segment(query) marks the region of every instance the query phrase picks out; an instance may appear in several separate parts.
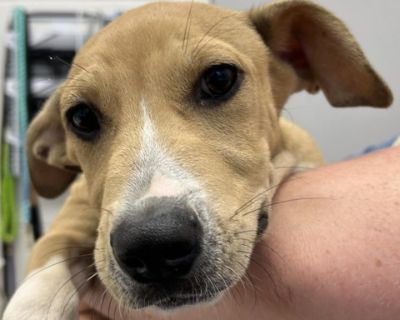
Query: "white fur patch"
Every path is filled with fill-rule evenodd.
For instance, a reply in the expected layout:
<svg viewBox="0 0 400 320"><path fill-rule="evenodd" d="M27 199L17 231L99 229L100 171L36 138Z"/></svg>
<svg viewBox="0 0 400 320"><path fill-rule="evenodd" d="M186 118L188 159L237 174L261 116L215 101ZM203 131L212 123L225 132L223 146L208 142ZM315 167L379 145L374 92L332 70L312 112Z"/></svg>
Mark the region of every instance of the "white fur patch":
<svg viewBox="0 0 400 320"><path fill-rule="evenodd" d="M71 273L66 262L59 262L66 258L59 256L55 256L50 259L43 268L35 270L30 274L12 297L5 311L3 320L20 320L25 319L34 320L59 319L72 320L78 318L79 297L76 291L77 290L71 279Z"/></svg>
<svg viewBox="0 0 400 320"><path fill-rule="evenodd" d="M156 171L153 175L150 186L145 194L142 198L153 197L162 197L164 196L169 197L176 196L184 193L184 189L180 183L176 180L163 175Z"/></svg>
<svg viewBox="0 0 400 320"><path fill-rule="evenodd" d="M141 135L140 150L136 162L135 171L123 195L121 203L120 211L124 211L132 205L135 201L137 202L149 197L176 196L196 192L199 197L201 188L200 184L173 159L170 154L162 144L161 140L152 121L150 112L146 102L142 99L140 106L142 113L143 121Z"/></svg>

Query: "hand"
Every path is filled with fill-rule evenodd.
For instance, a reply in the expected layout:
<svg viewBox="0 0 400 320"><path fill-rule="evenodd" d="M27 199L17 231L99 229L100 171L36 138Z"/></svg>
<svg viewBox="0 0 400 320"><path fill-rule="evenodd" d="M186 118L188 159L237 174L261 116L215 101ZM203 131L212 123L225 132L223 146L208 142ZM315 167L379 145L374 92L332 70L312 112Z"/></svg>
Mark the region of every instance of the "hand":
<svg viewBox="0 0 400 320"><path fill-rule="evenodd" d="M357 159L298 174L295 179L289 179L276 194L268 228L264 238L256 246L246 280L232 289L216 305L196 306L162 316L154 311L132 311L129 316L121 316L117 307L106 297L100 307L99 299L91 299L92 291L84 297L87 313L97 308L103 314L115 319L172 319L176 320L217 319L223 320L256 319L359 320L389 320L398 319L400 312L400 285L400 173L400 148L394 148ZM86 316L82 313L81 319L90 319L90 315Z"/></svg>

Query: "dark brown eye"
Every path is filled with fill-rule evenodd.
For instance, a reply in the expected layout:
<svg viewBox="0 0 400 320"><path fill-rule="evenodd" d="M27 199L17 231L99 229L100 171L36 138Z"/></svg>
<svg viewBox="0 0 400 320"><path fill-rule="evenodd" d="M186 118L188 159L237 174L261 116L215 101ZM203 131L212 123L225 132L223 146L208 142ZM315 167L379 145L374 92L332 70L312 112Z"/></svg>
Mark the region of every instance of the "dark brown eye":
<svg viewBox="0 0 400 320"><path fill-rule="evenodd" d="M234 92L237 87L239 70L234 65L226 64L222 64L218 65L215 65L206 70L203 74L200 81L200 98L204 100L221 100L228 99Z"/></svg>
<svg viewBox="0 0 400 320"><path fill-rule="evenodd" d="M96 113L88 104L81 103L67 110L66 117L68 122L73 132L80 138L84 140L93 140L97 135L100 130L100 126L99 119Z"/></svg>

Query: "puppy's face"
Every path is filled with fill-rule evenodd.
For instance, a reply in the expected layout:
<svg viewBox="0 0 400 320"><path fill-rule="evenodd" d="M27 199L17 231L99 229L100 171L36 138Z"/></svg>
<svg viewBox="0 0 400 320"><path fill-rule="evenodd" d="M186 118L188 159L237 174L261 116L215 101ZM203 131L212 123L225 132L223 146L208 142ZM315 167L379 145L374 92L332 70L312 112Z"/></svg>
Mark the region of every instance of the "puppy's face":
<svg viewBox="0 0 400 320"><path fill-rule="evenodd" d="M265 47L241 16L234 14L219 37L209 37L205 35L216 19L233 13L194 5L190 26L184 40L184 32L190 6L153 5L129 13L108 27L92 40L77 56L74 69L61 94L60 104L69 143L99 205L104 209L100 222L96 258L100 277L114 295L135 307L156 306L167 308L212 299L243 276L256 238L266 227L265 194L244 205L268 186L270 158L268 127L277 126L277 112L272 106L266 74L268 68ZM261 83L265 89L257 90ZM208 13L215 17L209 20Z"/></svg>
<svg viewBox="0 0 400 320"><path fill-rule="evenodd" d="M327 75L335 66L329 67L321 56L330 56L325 37L316 44L317 38L308 31L323 18L333 18L325 10L303 1L287 1L249 14L235 13L215 7L197 4L154 4L129 12L108 26L86 44L77 56L68 78L32 125L29 140L32 177L39 191L48 196L58 194L74 177L73 169L78 168L85 175L92 204L99 208L100 219L96 255L96 264L100 278L115 297L134 308L153 306L168 308L212 300L244 276L256 240L266 228L275 172L272 161L284 148L278 123L279 111L290 94L301 89L313 90L321 85L331 103L339 105L369 104L384 105L389 104L390 94L366 62L361 52L342 24L336 26L346 40L337 51L350 50L343 45L351 43L351 52L340 53L349 58L351 72L365 80L362 85L342 74ZM44 166L50 175L44 185L34 178L39 166ZM50 116L54 120L46 129L43 124ZM301 33L293 37L294 25ZM337 29L331 34L337 42ZM317 57L312 50L321 50Z"/></svg>

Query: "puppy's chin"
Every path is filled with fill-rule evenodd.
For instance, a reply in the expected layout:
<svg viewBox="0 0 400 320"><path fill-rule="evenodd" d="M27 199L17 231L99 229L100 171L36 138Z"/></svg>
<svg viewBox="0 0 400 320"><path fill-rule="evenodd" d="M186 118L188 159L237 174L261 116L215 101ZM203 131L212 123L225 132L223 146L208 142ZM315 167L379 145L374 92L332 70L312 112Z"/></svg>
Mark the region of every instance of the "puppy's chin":
<svg viewBox="0 0 400 320"><path fill-rule="evenodd" d="M220 291L202 295L193 293L194 294L166 294L161 297L153 297L152 299L148 297L145 299L135 299L135 303L133 307L136 309L143 309L157 311L158 313L163 312L171 313L172 312L180 311L183 309L198 307L211 306L218 302L228 289L221 289Z"/></svg>
<svg viewBox="0 0 400 320"><path fill-rule="evenodd" d="M225 290L218 293L211 297L206 296L178 297L172 297L164 299L152 305L145 308L148 313L160 316L167 317L183 311L187 311L191 309L206 308L214 305L218 303L225 294Z"/></svg>

